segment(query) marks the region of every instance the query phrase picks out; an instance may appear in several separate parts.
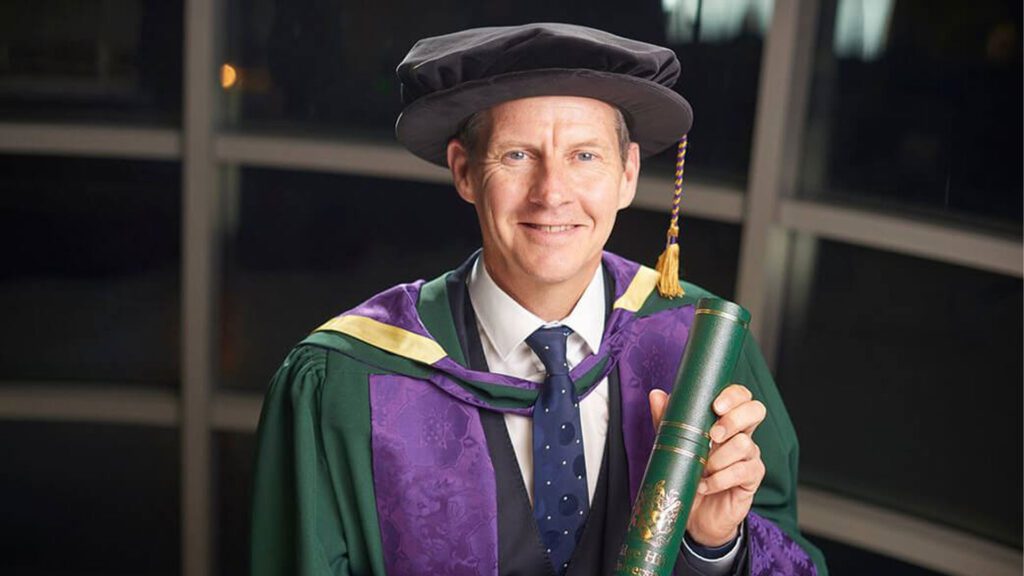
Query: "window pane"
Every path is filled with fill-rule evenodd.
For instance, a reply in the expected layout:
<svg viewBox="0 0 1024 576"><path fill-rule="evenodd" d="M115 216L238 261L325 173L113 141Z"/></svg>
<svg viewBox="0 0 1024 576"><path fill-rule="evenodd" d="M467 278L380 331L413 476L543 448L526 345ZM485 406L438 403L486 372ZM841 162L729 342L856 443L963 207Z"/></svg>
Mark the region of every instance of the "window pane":
<svg viewBox="0 0 1024 576"><path fill-rule="evenodd" d="M84 2L68 0L8 0L0 4L0 117L24 119L33 118L56 119L73 118L141 120L158 123L177 123L181 111L182 44L182 22L183 8L181 0L138 0L109 2Z"/></svg>
<svg viewBox="0 0 1024 576"><path fill-rule="evenodd" d="M6 247L0 282L0 344L0 380L45 380L118 382L175 386L178 379L179 336L180 178L178 163L125 161L23 156L0 156L0 245Z"/></svg>
<svg viewBox="0 0 1024 576"><path fill-rule="evenodd" d="M263 389L290 348L323 322L395 283L432 278L464 261L481 243L473 207L461 200L451 186L349 176L256 169L242 169L238 195L230 209L224 271L222 383L227 386Z"/></svg>
<svg viewBox="0 0 1024 576"><path fill-rule="evenodd" d="M963 529L1018 548L1021 544L1022 426L1022 280L926 260L821 240L802 252L813 255L804 278L791 278L778 373L782 391L801 439L802 481Z"/></svg>
<svg viewBox="0 0 1024 576"><path fill-rule="evenodd" d="M0 476L0 538L4 543L3 573L9 574L110 574L173 575L180 574L179 463L177 434L174 430L109 425L0 422L0 445L5 473Z"/></svg>
<svg viewBox="0 0 1024 576"><path fill-rule="evenodd" d="M1021 231L1022 191L1022 64L1021 56L1022 6L1018 0L980 0L972 3L953 0L827 0L822 3L800 183L801 195L879 205L954 218L966 218Z"/></svg>
<svg viewBox="0 0 1024 576"><path fill-rule="evenodd" d="M424 12L420 3L411 1L358 3L257 0L228 0L225 46L224 115L230 125L260 129L282 127L360 135L374 140L393 142L393 126L402 106L394 70L417 39L477 26L511 25L547 21L577 23L674 48L682 61L682 75L678 87L695 108L695 126L691 135L690 165L695 179L746 182L763 38L770 22L773 0L748 0L714 3L695 0L647 0L631 4L629 10L610 0L565 3L536 0L513 3L448 2ZM673 152L655 163L671 165ZM395 18L395 14L417 14L409 18Z"/></svg>
<svg viewBox="0 0 1024 576"><path fill-rule="evenodd" d="M214 442L216 460L215 501L219 507L217 513L217 555L220 575L249 574L250 516L252 493L252 478L256 445L255 434L217 433Z"/></svg>

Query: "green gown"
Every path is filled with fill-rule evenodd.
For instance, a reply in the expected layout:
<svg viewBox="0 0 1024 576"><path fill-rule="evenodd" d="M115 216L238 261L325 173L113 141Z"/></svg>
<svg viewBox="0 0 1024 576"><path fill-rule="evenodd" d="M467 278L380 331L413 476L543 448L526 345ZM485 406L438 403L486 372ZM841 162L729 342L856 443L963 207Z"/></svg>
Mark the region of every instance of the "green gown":
<svg viewBox="0 0 1024 576"><path fill-rule="evenodd" d="M479 410L528 413L538 392L533 382L467 369L446 284L452 272L433 280L397 286L330 321L293 349L270 384L259 425L252 522L252 574L261 575L499 574L493 470L480 427ZM653 289L657 273L606 252L603 263L614 283L614 302L601 349L572 370L573 383L582 397L613 369L622 382L623 435L629 460L630 502L634 497L654 438L646 396L650 388L669 388L685 342L695 301L708 293L686 282L684 298L665 300ZM746 385L768 409L768 417L754 434L767 470L746 525L748 574L828 574L822 554L798 532L796 511L796 486L799 449L794 431L776 387L753 338L748 339L732 381Z"/></svg>

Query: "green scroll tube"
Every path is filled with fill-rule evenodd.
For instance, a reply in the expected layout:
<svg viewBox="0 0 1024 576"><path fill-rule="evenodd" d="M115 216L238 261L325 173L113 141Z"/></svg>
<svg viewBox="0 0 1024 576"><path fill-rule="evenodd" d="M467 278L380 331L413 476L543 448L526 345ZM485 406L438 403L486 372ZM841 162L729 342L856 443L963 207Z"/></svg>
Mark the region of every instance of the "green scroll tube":
<svg viewBox="0 0 1024 576"><path fill-rule="evenodd" d="M684 352L671 397L665 411L632 513L630 525L616 565L616 576L668 576L673 572L688 518L710 449L710 429L717 418L712 409L712 402L729 383L744 343L750 318L749 312L736 304L719 299L703 298L698 301L688 343Z"/></svg>

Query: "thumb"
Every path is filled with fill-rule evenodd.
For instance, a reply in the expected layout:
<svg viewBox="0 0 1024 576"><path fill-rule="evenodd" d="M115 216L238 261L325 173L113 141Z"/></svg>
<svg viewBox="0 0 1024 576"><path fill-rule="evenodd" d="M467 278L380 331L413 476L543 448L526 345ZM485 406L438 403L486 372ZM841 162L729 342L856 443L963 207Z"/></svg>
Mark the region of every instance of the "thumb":
<svg viewBox="0 0 1024 576"><path fill-rule="evenodd" d="M654 429L657 429L662 419L665 409L667 405L669 396L664 391L655 389L649 393L649 401Z"/></svg>

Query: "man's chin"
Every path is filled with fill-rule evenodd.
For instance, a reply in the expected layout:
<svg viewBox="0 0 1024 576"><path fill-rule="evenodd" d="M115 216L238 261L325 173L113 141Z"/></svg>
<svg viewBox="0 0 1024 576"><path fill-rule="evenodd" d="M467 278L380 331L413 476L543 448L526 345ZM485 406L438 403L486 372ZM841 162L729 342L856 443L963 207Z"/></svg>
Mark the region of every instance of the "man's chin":
<svg viewBox="0 0 1024 576"><path fill-rule="evenodd" d="M578 265L573 265L565 260L554 258L547 261L535 263L523 266L520 272L522 276L517 281L525 281L538 287L553 288L580 283L584 285L589 282L597 265L582 264Z"/></svg>

